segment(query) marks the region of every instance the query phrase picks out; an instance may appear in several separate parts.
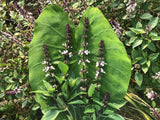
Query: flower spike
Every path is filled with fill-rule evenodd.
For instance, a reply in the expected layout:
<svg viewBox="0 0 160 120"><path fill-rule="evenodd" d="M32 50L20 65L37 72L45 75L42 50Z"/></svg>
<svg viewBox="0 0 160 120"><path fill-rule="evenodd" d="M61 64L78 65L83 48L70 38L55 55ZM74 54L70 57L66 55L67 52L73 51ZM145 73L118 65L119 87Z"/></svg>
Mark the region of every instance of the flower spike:
<svg viewBox="0 0 160 120"><path fill-rule="evenodd" d="M64 57L65 60L64 60L66 64L69 64L69 58L71 58L73 56L71 50L72 49L71 42L71 37L72 39L71 34L71 28L69 24L67 24L66 27L66 42L63 44L61 45L65 47L65 50L63 51L59 51L63 56L64 54L65 59Z"/></svg>
<svg viewBox="0 0 160 120"><path fill-rule="evenodd" d="M99 46L100 47L99 50L99 56L98 60L100 61L96 62L96 66L98 69L96 72L95 78L97 81L97 86L99 83L99 79L101 78L100 74L102 73L105 74L105 71L103 69L104 65L108 64L103 61L104 59L103 55L104 53L104 40L101 40Z"/></svg>
<svg viewBox="0 0 160 120"><path fill-rule="evenodd" d="M81 80L83 83L83 87L81 88L85 88L85 84L87 80L87 78L85 76L88 72L85 68L86 63L90 63L90 60L89 60L85 57L90 54L90 51L86 49L86 47L88 44L86 41L86 40L88 37L87 32L89 31L88 27L89 29L89 20L87 16L84 20L84 27L85 27L84 31L83 40L84 40L82 44L80 44L84 47L83 48L82 50L79 50L78 54L82 56L82 58L83 59L79 60L78 64L82 63L83 66L80 72L81 75L82 73L82 79ZM87 90L85 89L80 89L83 90Z"/></svg>
<svg viewBox="0 0 160 120"><path fill-rule="evenodd" d="M48 46L45 44L43 44L44 58L44 60L42 64L46 66L45 67L42 71L46 72L46 75L44 76L48 77L52 77L53 79L54 76L52 72L51 71L56 69L51 65L49 55Z"/></svg>

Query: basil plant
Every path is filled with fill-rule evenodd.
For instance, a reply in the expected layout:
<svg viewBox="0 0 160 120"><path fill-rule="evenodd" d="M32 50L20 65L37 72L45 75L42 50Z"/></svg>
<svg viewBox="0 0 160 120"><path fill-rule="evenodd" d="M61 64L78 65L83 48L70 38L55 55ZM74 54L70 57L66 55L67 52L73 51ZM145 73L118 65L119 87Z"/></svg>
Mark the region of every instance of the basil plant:
<svg viewBox="0 0 160 120"><path fill-rule="evenodd" d="M30 84L34 93L36 94L36 101L40 104L43 114L42 120L113 120L124 120L124 118L114 112L126 103L123 99L126 93L129 83L131 72L131 64L122 42L118 38L107 20L98 8L92 7L86 10L81 19L78 26L74 25L66 13L57 5L53 4L45 8L37 20L36 20L33 40L31 41L29 53L29 76Z"/></svg>

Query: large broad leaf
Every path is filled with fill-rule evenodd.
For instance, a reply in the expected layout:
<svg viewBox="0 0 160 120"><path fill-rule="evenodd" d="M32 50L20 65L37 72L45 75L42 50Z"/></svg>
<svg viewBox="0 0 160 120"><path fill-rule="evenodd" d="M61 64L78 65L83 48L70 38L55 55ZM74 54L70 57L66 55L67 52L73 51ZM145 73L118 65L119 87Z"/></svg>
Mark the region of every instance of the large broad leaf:
<svg viewBox="0 0 160 120"><path fill-rule="evenodd" d="M104 71L107 73L102 76L101 82L100 80L101 85L101 89L100 90L102 94L105 94L106 92L110 92L111 97L111 101L114 101L118 99L122 99L124 96L127 90L130 78L131 70L131 65L125 49L122 42L120 41L115 33L109 23L101 12L98 8L90 8L84 13L79 25L76 29L75 36L77 44L77 50L81 49L82 46L80 46L83 41L83 39L84 21L85 17L88 17L90 22L89 26L90 25L88 33L88 39L86 40L88 43L87 49L92 53L88 55L88 59L92 62L89 64L87 64L88 68L88 78L90 78L94 79L95 72L96 70L95 66L96 62L98 59L99 48L99 44L101 40L104 40L105 48L104 59L107 64L104 68Z"/></svg>
<svg viewBox="0 0 160 120"><path fill-rule="evenodd" d="M90 84L94 78L96 69L96 61L98 61L98 54L99 44L101 40L104 40L105 46L104 59L107 64L104 68L106 74L102 75L102 79L100 81L101 86L100 91L102 98L106 92L110 93L110 107L112 103L118 103L124 96L127 90L130 78L131 64L124 47L121 41L117 37L109 23L105 18L98 8L89 8L84 14L81 20L79 25L75 32L75 27L67 15L59 6L55 5L50 5L44 10L36 21L33 39L30 46L29 57L29 77L31 86L34 91L39 90L44 90L45 88L43 81L45 76L45 72L41 70L46 66L41 63L44 61L43 49L43 44L47 44L49 48L49 55L52 61L59 61L64 59L62 57L58 50L63 50L62 44L65 43L65 34L66 36L65 30L66 24L70 24L72 31L72 37L71 41L73 48L73 53L77 53L81 48L81 44L83 40L84 21L85 17L88 17L90 22L89 25L90 25L88 33L89 38L87 40L88 44L87 48L91 54L86 57L92 62L86 65L89 72L87 78L90 78ZM53 105L53 101L49 98L41 94L37 94L36 99L40 104L44 113L49 110ZM79 72L81 67L78 63L73 63L69 68L69 74L74 73L75 77L79 76ZM74 59L78 61L78 57L73 56L73 60ZM57 71L55 69L55 74Z"/></svg>
<svg viewBox="0 0 160 120"><path fill-rule="evenodd" d="M42 71L45 66L45 65L42 64L44 60L43 45L43 44L47 44L49 51L50 58L54 61L60 60L61 59L61 55L59 52L59 50L63 50L62 44L65 43L65 32L66 24L70 24L71 29L72 27L72 32L74 35L74 27L75 27L71 20L70 20L68 16L63 10L63 9L56 5L50 5L46 8L45 8L39 17L36 21L34 32L34 36L30 45L29 56L29 76L30 84L32 88L33 91L41 89L40 90L44 88L43 80L45 76L46 72ZM52 101L48 98L44 98L42 95L38 94L36 96L36 100L40 103L43 110L46 111L50 108L47 107L52 105ZM71 43L74 44L74 41ZM72 37L74 37L73 34Z"/></svg>
<svg viewBox="0 0 160 120"><path fill-rule="evenodd" d="M43 48L43 44L47 44L49 51L50 58L54 61L59 60L61 59L61 55L59 52L59 50L63 50L62 44L65 43L65 37L66 33L65 32L66 24L70 24L71 27L74 34L74 26L73 24L66 13L63 10L63 9L56 5L50 5L44 10L36 21L34 32L34 36L32 41L30 45L29 56L29 67L30 71L29 73L30 83L33 90L35 90L40 89L40 88L43 84L42 85L42 81L45 75L45 72L41 70L46 66L41 64L44 60Z"/></svg>

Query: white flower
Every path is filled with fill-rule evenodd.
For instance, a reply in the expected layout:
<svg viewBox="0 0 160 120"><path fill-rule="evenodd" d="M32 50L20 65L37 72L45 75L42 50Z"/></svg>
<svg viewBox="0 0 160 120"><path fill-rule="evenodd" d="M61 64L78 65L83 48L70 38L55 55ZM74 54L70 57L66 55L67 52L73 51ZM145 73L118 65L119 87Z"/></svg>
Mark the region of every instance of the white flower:
<svg viewBox="0 0 160 120"><path fill-rule="evenodd" d="M79 60L78 64L80 64L82 61L82 63L85 67L85 62L89 63L91 62L87 59L83 60Z"/></svg>
<svg viewBox="0 0 160 120"><path fill-rule="evenodd" d="M100 71L103 73L105 73L103 69L104 68L100 68Z"/></svg>
<svg viewBox="0 0 160 120"><path fill-rule="evenodd" d="M43 61L45 62L41 63L46 65L47 63L47 61Z"/></svg>
<svg viewBox="0 0 160 120"><path fill-rule="evenodd" d="M89 45L87 44L89 43L83 43L80 45L85 46Z"/></svg>
<svg viewBox="0 0 160 120"><path fill-rule="evenodd" d="M61 50L59 50L59 54L60 52L62 54Z"/></svg>
<svg viewBox="0 0 160 120"><path fill-rule="evenodd" d="M134 2L129 1L129 3L125 5L127 5L128 6L126 10L127 10L127 13L131 13L131 12L135 11L135 6L136 8L137 4L134 0Z"/></svg>
<svg viewBox="0 0 160 120"><path fill-rule="evenodd" d="M32 13L30 12L28 12L28 15L32 15Z"/></svg>
<svg viewBox="0 0 160 120"><path fill-rule="evenodd" d="M43 71L48 72L50 67L48 66L44 68Z"/></svg>
<svg viewBox="0 0 160 120"><path fill-rule="evenodd" d="M153 92L154 94L153 90L149 92L146 94L146 95L148 99L151 99L152 97Z"/></svg>
<svg viewBox="0 0 160 120"><path fill-rule="evenodd" d="M58 86L55 84L51 87L56 88Z"/></svg>
<svg viewBox="0 0 160 120"><path fill-rule="evenodd" d="M54 70L56 69L52 66L50 66L50 69Z"/></svg>
<svg viewBox="0 0 160 120"><path fill-rule="evenodd" d="M62 46L67 47L67 44L65 43L63 43Z"/></svg>
<svg viewBox="0 0 160 120"><path fill-rule="evenodd" d="M14 90L16 95L17 94L19 93L23 90L21 89L16 87Z"/></svg>
<svg viewBox="0 0 160 120"><path fill-rule="evenodd" d="M158 94L152 90L146 94L147 98L151 100L152 101L159 96L158 95Z"/></svg>
<svg viewBox="0 0 160 120"><path fill-rule="evenodd" d="M80 64L82 61L82 63L85 67L85 62L91 63L90 62L87 58L86 60L79 60L78 64Z"/></svg>
<svg viewBox="0 0 160 120"><path fill-rule="evenodd" d="M83 55L83 51L81 50L79 50L78 54Z"/></svg>
<svg viewBox="0 0 160 120"><path fill-rule="evenodd" d="M99 65L99 62L96 62L96 67L100 66Z"/></svg>
<svg viewBox="0 0 160 120"><path fill-rule="evenodd" d="M65 50L60 54L64 55L62 54L67 54L68 52L68 50Z"/></svg>
<svg viewBox="0 0 160 120"><path fill-rule="evenodd" d="M85 50L86 51L79 50L78 54L83 55L84 54L88 55L90 52L91 51Z"/></svg>
<svg viewBox="0 0 160 120"><path fill-rule="evenodd" d="M54 77L54 75L55 74L51 73L51 76Z"/></svg>
<svg viewBox="0 0 160 120"><path fill-rule="evenodd" d="M95 78L98 78L99 74L99 71L97 69Z"/></svg>
<svg viewBox="0 0 160 120"><path fill-rule="evenodd" d="M84 91L86 90L86 88L80 87L81 90Z"/></svg>
<svg viewBox="0 0 160 120"><path fill-rule="evenodd" d="M157 108L154 108L150 107L150 113L158 120L160 120L160 113Z"/></svg>
<svg viewBox="0 0 160 120"><path fill-rule="evenodd" d="M102 66L107 65L105 64L108 64L103 61L101 61L100 64Z"/></svg>
<svg viewBox="0 0 160 120"><path fill-rule="evenodd" d="M72 56L73 56L71 51L69 54L70 59Z"/></svg>
<svg viewBox="0 0 160 120"><path fill-rule="evenodd" d="M82 62L83 66L85 66L85 62L84 61Z"/></svg>
<svg viewBox="0 0 160 120"><path fill-rule="evenodd" d="M79 60L78 64L79 64L83 61Z"/></svg>
<svg viewBox="0 0 160 120"><path fill-rule="evenodd" d="M84 82L88 80L86 78L82 78L82 79L80 80Z"/></svg>
<svg viewBox="0 0 160 120"><path fill-rule="evenodd" d="M83 72L88 73L88 71L84 69L82 69L81 68L80 73L85 73Z"/></svg>
<svg viewBox="0 0 160 120"><path fill-rule="evenodd" d="M91 62L87 59L84 61L89 63Z"/></svg>
<svg viewBox="0 0 160 120"><path fill-rule="evenodd" d="M86 50L84 52L87 56L90 52L91 51Z"/></svg>
<svg viewBox="0 0 160 120"><path fill-rule="evenodd" d="M160 79L160 72L159 72L155 74L156 75L151 77L154 79Z"/></svg>
<svg viewBox="0 0 160 120"><path fill-rule="evenodd" d="M116 20L112 20L111 23L112 26L115 32L118 36L119 37L121 35L122 27L120 27L120 25Z"/></svg>
<svg viewBox="0 0 160 120"><path fill-rule="evenodd" d="M45 76L47 77L51 75L49 74L48 72Z"/></svg>

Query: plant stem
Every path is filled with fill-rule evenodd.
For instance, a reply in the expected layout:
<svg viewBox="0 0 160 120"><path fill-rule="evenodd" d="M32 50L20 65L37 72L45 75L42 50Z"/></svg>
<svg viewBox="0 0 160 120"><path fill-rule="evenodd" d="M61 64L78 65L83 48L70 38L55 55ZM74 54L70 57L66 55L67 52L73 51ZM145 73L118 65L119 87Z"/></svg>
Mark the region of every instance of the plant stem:
<svg viewBox="0 0 160 120"><path fill-rule="evenodd" d="M67 106L66 109L67 111L71 117L71 120L74 120L72 115Z"/></svg>

